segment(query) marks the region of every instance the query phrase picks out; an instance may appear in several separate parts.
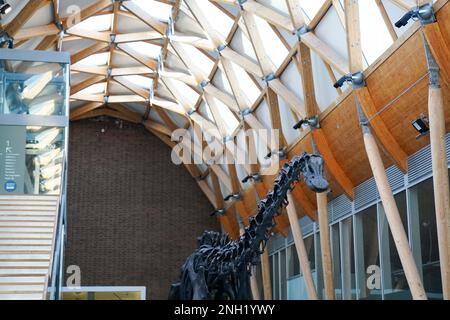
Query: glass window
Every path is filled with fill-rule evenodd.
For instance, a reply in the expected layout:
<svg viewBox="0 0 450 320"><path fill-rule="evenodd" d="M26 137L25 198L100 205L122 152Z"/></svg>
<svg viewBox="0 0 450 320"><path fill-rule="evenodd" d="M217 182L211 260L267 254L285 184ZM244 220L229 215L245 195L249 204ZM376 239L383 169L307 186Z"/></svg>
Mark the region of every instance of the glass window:
<svg viewBox="0 0 450 320"><path fill-rule="evenodd" d="M282 249L279 254L280 264L280 299L282 300L286 300L287 298L287 280L286 259L286 249Z"/></svg>
<svg viewBox="0 0 450 320"><path fill-rule="evenodd" d="M312 272L313 271L316 269L315 265L315 261L314 242L314 235L307 236L304 240L305 245L311 268Z"/></svg>
<svg viewBox="0 0 450 320"><path fill-rule="evenodd" d="M423 283L427 294L429 298L442 298L442 288L439 258L438 240L435 211L434 195L433 180L429 179L410 189L410 221L413 252L417 263L423 274Z"/></svg>
<svg viewBox="0 0 450 320"><path fill-rule="evenodd" d="M271 255L269 258L269 263L271 280L272 298L274 298L274 287L275 279L273 270L274 270L273 262L274 258L274 255Z"/></svg>
<svg viewBox="0 0 450 320"><path fill-rule="evenodd" d="M275 300L279 300L280 298L280 273L279 256L279 252L274 253L270 258L270 262L272 278L272 291L273 299Z"/></svg>
<svg viewBox="0 0 450 320"><path fill-rule="evenodd" d="M262 270L260 262L258 265L257 263L255 270L255 275L257 282L258 291L262 300L264 294L264 292L262 277Z"/></svg>
<svg viewBox="0 0 450 320"><path fill-rule="evenodd" d="M359 299L381 299L381 286L380 263L378 240L377 211L377 206L375 205L357 214L355 217L356 253L356 260L357 266Z"/></svg>
<svg viewBox="0 0 450 320"><path fill-rule="evenodd" d="M341 291L342 285L341 268L340 249L339 238L340 240L339 224L337 223L331 226L331 242L332 256L333 278L333 283L335 290L335 299L342 299L342 289Z"/></svg>
<svg viewBox="0 0 450 320"><path fill-rule="evenodd" d="M288 248L288 261L289 269L288 274L289 278L287 282L287 291L288 295L287 298L293 300L308 300L308 294L305 282L300 267L297 252L294 244ZM317 273L315 269L314 235L310 235L304 239L304 243L310 264L312 273L313 280L317 285Z"/></svg>
<svg viewBox="0 0 450 320"><path fill-rule="evenodd" d="M288 266L288 278L292 278L292 277L300 275L300 268L298 256L297 251L295 245L292 245L287 248Z"/></svg>
<svg viewBox="0 0 450 320"><path fill-rule="evenodd" d="M0 114L22 114L39 115L43 116L48 115L64 115L65 111L66 94L65 71L64 67L59 64L53 63L19 62L6 62L2 61L3 66L2 75L4 86L4 90L1 94L3 102L0 107Z"/></svg>
<svg viewBox="0 0 450 320"><path fill-rule="evenodd" d="M402 299L411 299L411 295L397 250L384 212L383 206L379 203L379 215L380 235L379 237L381 253L382 279L384 299L393 299L397 300ZM402 192L394 196L399 211L403 226L405 231L408 231L407 222L406 192Z"/></svg>
<svg viewBox="0 0 450 320"><path fill-rule="evenodd" d="M317 279L316 284L317 294L319 299L324 299L324 288L323 275L322 262L321 249L320 236L320 232L316 232L314 236L315 246L315 267L316 277Z"/></svg>
<svg viewBox="0 0 450 320"><path fill-rule="evenodd" d="M350 217L340 222L340 233L341 259L342 281L342 299L347 300L356 299L356 291L355 270L354 257L353 234L353 226L352 217Z"/></svg>
<svg viewBox="0 0 450 320"><path fill-rule="evenodd" d="M393 299L397 300L402 299L411 299L411 297L408 285L398 253L392 234L388 228L384 227L382 231L384 235L388 234L388 242L386 240L382 249L387 251L385 253L389 252L389 259L386 259L383 264L383 273L385 274L384 281L384 298L388 300ZM405 231L408 231L407 222L406 192L402 192L394 196L399 211L403 226ZM388 225L386 218L383 225Z"/></svg>

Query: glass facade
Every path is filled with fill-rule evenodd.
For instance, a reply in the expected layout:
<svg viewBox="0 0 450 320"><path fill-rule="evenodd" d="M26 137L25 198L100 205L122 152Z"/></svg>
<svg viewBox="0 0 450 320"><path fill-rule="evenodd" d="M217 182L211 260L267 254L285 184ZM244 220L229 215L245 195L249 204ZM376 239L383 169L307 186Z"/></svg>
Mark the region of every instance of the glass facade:
<svg viewBox="0 0 450 320"><path fill-rule="evenodd" d="M330 236L332 255L335 299L382 299L386 300L411 299L411 295L399 257L388 225L382 205L376 193L373 201L357 210L353 204L351 212L330 222ZM433 194L433 179L426 176L418 181L395 189L395 200L416 261L429 299L442 299L442 293L436 223ZM306 290L295 247L291 239L285 239L285 246L280 246L270 254L273 261L277 260L277 267L272 269L272 279L274 299L284 299L285 293L288 299L309 299ZM319 298L323 298L323 287L318 224L311 221L312 227L308 232L304 232L304 240ZM339 217L339 212L331 210L330 214Z"/></svg>
<svg viewBox="0 0 450 320"><path fill-rule="evenodd" d="M423 277L423 283L426 291L432 297L440 297L442 293L442 287L439 260L438 242L436 221L435 214L434 197L430 196L434 192L432 178L427 180L410 189L409 192L411 220L410 224L412 231L410 235L413 251L417 264L421 266L421 270Z"/></svg>
<svg viewBox="0 0 450 320"><path fill-rule="evenodd" d="M377 206L374 205L355 215L355 244L357 252L356 256L358 260L356 263L358 278L357 294L360 299L381 299L381 280L375 276L379 274L380 258L379 252L378 229Z"/></svg>
<svg viewBox="0 0 450 320"><path fill-rule="evenodd" d="M61 179L63 172L64 153L67 148L69 91L70 61L69 54L49 52L0 49L0 194L61 194Z"/></svg>
<svg viewBox="0 0 450 320"><path fill-rule="evenodd" d="M1 81L2 85L1 96L2 101L0 113L5 114L22 114L48 116L51 115L65 115L66 90L65 66L63 64L19 61L3 60L0 65L1 71Z"/></svg>
<svg viewBox="0 0 450 320"><path fill-rule="evenodd" d="M63 279L64 253L64 243L66 239L66 196L65 179L67 172L67 157L69 114L70 84L70 54L65 52L33 51L0 49L0 194L35 195L59 195L57 218L54 230L54 241L52 249L52 264L48 282L48 299L60 299Z"/></svg>
<svg viewBox="0 0 450 320"><path fill-rule="evenodd" d="M295 247L292 243L287 249L288 274L287 281L287 299L307 299L308 297L306 286L303 275L300 268L297 252ZM314 246L315 239L320 235L316 234L308 236L304 240L306 249L309 259L314 281L317 284L316 259L315 244Z"/></svg>

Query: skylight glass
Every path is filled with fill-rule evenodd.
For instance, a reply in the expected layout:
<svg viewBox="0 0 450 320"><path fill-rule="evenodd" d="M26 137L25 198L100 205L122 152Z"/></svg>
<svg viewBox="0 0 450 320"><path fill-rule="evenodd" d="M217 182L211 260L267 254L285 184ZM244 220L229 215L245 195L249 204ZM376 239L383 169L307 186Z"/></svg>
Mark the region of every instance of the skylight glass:
<svg viewBox="0 0 450 320"><path fill-rule="evenodd" d="M103 31L110 31L112 26L113 14L103 14L105 15L100 15L91 17L81 22L74 27L77 29L81 29L100 32Z"/></svg>
<svg viewBox="0 0 450 320"><path fill-rule="evenodd" d="M393 42L379 9L374 1L359 1L361 33L361 43L363 51L369 65L375 61Z"/></svg>
<svg viewBox="0 0 450 320"><path fill-rule="evenodd" d="M246 71L239 66L233 63L232 62L232 67L237 77L239 84L239 85L243 90L245 94L245 95L249 100L250 104L253 104L255 100L259 97L260 93L260 91L254 82L250 77Z"/></svg>
<svg viewBox="0 0 450 320"><path fill-rule="evenodd" d="M171 14L172 8L172 6L158 1L150 0L134 0L131 2L133 2L150 15L158 20L167 22L168 21Z"/></svg>
<svg viewBox="0 0 450 320"><path fill-rule="evenodd" d="M209 105L208 105L204 102L202 102L200 108L199 107L200 112L204 114L208 120L209 119L210 121L214 121L214 117Z"/></svg>
<svg viewBox="0 0 450 320"><path fill-rule="evenodd" d="M282 64L288 53L288 51L278 36L271 28L269 24L264 20L257 16L254 16L257 28L260 35L263 40L263 45L266 53L277 68Z"/></svg>
<svg viewBox="0 0 450 320"><path fill-rule="evenodd" d="M107 83L105 82L101 83L100 83L92 85L89 87L79 92L78 95L89 95L102 94L105 92L106 86Z"/></svg>
<svg viewBox="0 0 450 320"><path fill-rule="evenodd" d="M183 48L189 57L190 60L207 75L211 72L212 68L213 68L214 62L211 60L204 54L199 50L193 46L187 45L180 43L180 44Z"/></svg>
<svg viewBox="0 0 450 320"><path fill-rule="evenodd" d="M315 1L309 0L298 0L304 12L310 20L312 20L318 12L320 8L321 8L325 1L326 0L313 0Z"/></svg>
<svg viewBox="0 0 450 320"><path fill-rule="evenodd" d="M161 47L159 46L148 43L146 42L141 41L137 42L134 42L128 43L128 46L132 48L134 50L140 53L142 56L151 58L156 59L158 58L161 52Z"/></svg>
<svg viewBox="0 0 450 320"><path fill-rule="evenodd" d="M231 41L231 48L236 51L252 59L256 64L257 62L256 58L252 44L246 34L239 28L235 33ZM244 24L243 20L241 20L242 25Z"/></svg>
<svg viewBox="0 0 450 320"><path fill-rule="evenodd" d="M77 62L78 65L89 66L100 66L107 65L110 54L110 52L106 52L104 53L100 53L89 56L88 57Z"/></svg>
<svg viewBox="0 0 450 320"><path fill-rule="evenodd" d="M228 134L232 134L239 124L238 120L236 118L228 107L219 100L214 98L215 102L218 107L217 109L218 113L226 127L227 133Z"/></svg>
<svg viewBox="0 0 450 320"><path fill-rule="evenodd" d="M215 30L217 31L225 38L227 37L233 25L234 21L218 8L209 1L202 1L202 5L200 7L204 14L206 18Z"/></svg>
<svg viewBox="0 0 450 320"><path fill-rule="evenodd" d="M177 92L183 96L177 98L182 98L182 102L185 98L189 103L189 104L194 105L197 101L199 97L199 94L187 85L184 83L180 81L171 79L167 79L164 81L168 81L176 88Z"/></svg>
<svg viewBox="0 0 450 320"><path fill-rule="evenodd" d="M359 7L361 38L361 44L364 57L368 65L372 64L380 55L386 51L389 46L393 43L392 39L378 7L374 1L359 1ZM344 0L339 0L343 8L344 8Z"/></svg>
<svg viewBox="0 0 450 320"><path fill-rule="evenodd" d="M153 88L153 79L138 75L133 75L129 76L123 76L124 79L137 86L141 88L149 90L152 86Z"/></svg>

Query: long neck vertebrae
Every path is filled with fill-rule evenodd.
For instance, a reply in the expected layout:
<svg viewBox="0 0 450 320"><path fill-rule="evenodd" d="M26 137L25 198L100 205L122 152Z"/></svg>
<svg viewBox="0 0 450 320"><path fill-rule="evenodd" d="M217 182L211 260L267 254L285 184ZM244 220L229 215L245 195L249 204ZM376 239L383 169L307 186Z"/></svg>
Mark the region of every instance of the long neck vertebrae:
<svg viewBox="0 0 450 320"><path fill-rule="evenodd" d="M273 190L268 193L265 199L261 201L258 207L258 213L250 219L250 224L245 229L244 233L239 240L240 257L239 262L242 264L247 264L252 262L259 257L261 243L264 247L270 236L272 230L275 225L274 221L274 217L280 214L282 208L288 204L287 197L287 193L291 190L293 185L299 180L301 175L305 177L309 174L304 171L309 169L307 162L311 156L305 153L295 157L289 162L282 167L278 176L275 181Z"/></svg>

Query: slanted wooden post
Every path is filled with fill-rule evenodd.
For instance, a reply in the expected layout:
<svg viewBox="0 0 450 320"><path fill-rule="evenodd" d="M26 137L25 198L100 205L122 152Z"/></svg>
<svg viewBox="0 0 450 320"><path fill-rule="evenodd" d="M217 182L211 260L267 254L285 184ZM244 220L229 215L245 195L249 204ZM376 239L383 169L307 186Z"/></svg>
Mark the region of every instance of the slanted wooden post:
<svg viewBox="0 0 450 320"><path fill-rule="evenodd" d="M430 136L432 163L435 209L439 251L443 296L444 300L450 299L450 262L449 253L450 235L449 230L450 206L449 180L445 138L446 134L444 107L442 91L440 84L440 72L439 67L434 58L425 37L423 37L429 70L429 84L428 113L430 129Z"/></svg>
<svg viewBox="0 0 450 320"><path fill-rule="evenodd" d="M414 300L425 300L427 299L419 273L411 250L409 246L408 239L401 220L398 208L395 201L385 170L379 150L376 141L369 128L366 119L358 105L363 131L363 135L365 147L370 164L383 206L385 213L400 259L406 278Z"/></svg>
<svg viewBox="0 0 450 320"><path fill-rule="evenodd" d="M307 288L308 296L310 300L317 300L318 298L315 286L313 281L310 263L304 242L295 207L294 206L294 199L291 193L288 191L287 198L289 203L287 207L287 211L292 232L297 253L302 274Z"/></svg>
<svg viewBox="0 0 450 320"><path fill-rule="evenodd" d="M251 266L250 286L251 291L253 300L261 300L261 296L258 288L256 272L256 266ZM245 231L244 227L241 226L240 230L240 234L241 236L243 235Z"/></svg>
<svg viewBox="0 0 450 320"><path fill-rule="evenodd" d="M261 296L258 287L256 273L256 267L254 266L252 266L252 274L250 278L250 283L253 299L254 300L261 300Z"/></svg>
<svg viewBox="0 0 450 320"><path fill-rule="evenodd" d="M427 299L419 273L411 250L409 246L408 239L400 217L399 211L394 198L392 190L389 184L378 146L369 126L366 116L362 111L358 96L362 98L362 107L366 110L372 110L374 107L364 83L357 83L353 82L354 93L361 125L363 132L363 137L366 151L385 213L400 259L413 299L418 300L425 300ZM351 74L355 74L363 70L363 65L360 30L359 7L359 0L344 0L347 38L350 64L349 65ZM381 139L389 151L401 168L406 167L406 155L402 151L385 126L381 123L374 122L374 131L378 133L379 137L385 137Z"/></svg>
<svg viewBox="0 0 450 320"><path fill-rule="evenodd" d="M328 216L328 208L327 193L316 193L318 210L318 215L320 235L321 256L323 273L324 280L325 298L327 300L334 300L334 296L333 277L332 268L331 251L329 231Z"/></svg>
<svg viewBox="0 0 450 320"><path fill-rule="evenodd" d="M449 242L449 227L448 222L450 209L449 202L449 181L445 141L445 122L442 92L441 88L434 88L430 86L429 91L429 104L428 108L429 112L431 149L432 159L433 179L436 219L439 251L441 272L442 282L443 296L446 301L450 298L450 275Z"/></svg>
<svg viewBox="0 0 450 320"><path fill-rule="evenodd" d="M272 288L271 284L270 267L269 263L270 264L268 252L267 247L262 254L261 257L261 266L262 272L263 286L264 300L272 300Z"/></svg>

